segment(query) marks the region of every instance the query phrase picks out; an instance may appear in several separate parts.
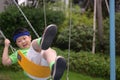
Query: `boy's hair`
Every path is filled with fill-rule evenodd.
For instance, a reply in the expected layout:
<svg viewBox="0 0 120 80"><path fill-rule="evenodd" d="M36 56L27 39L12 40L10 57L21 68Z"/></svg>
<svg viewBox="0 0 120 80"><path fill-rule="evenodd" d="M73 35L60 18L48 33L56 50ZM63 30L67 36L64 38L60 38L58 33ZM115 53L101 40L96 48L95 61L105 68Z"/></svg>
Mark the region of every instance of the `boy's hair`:
<svg viewBox="0 0 120 80"><path fill-rule="evenodd" d="M16 29L13 33L13 39L15 42L17 38L24 35L28 35L29 37L30 33L26 28L22 28L20 27Z"/></svg>

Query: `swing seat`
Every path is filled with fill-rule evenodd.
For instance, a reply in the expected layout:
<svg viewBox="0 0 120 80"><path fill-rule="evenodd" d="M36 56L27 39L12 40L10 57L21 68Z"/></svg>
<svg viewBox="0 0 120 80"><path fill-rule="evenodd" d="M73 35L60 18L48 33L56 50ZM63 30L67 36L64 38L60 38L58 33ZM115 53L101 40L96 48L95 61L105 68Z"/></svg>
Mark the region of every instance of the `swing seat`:
<svg viewBox="0 0 120 80"><path fill-rule="evenodd" d="M26 56L24 56L24 55L19 49L18 54L18 61L19 65L23 68L24 71L33 76L40 78L45 78L50 76L50 68L46 66L41 66L37 64L34 63L26 58Z"/></svg>

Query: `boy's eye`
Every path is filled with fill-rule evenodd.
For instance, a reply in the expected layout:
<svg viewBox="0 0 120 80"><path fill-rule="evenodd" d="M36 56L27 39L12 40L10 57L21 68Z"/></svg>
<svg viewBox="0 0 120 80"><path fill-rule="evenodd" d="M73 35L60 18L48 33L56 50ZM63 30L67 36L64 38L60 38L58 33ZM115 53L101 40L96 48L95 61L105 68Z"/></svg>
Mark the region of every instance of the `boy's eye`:
<svg viewBox="0 0 120 80"><path fill-rule="evenodd" d="M22 41L17 41L19 43Z"/></svg>

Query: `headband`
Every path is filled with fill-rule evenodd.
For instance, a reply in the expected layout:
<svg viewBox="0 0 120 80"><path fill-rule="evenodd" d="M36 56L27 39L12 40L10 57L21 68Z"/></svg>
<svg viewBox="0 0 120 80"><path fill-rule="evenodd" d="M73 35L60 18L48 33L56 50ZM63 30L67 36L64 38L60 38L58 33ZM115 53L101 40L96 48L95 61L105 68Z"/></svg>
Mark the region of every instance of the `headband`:
<svg viewBox="0 0 120 80"><path fill-rule="evenodd" d="M29 37L30 33L27 31L19 33L15 35L14 35L13 39L15 42L17 38L21 36L28 35Z"/></svg>

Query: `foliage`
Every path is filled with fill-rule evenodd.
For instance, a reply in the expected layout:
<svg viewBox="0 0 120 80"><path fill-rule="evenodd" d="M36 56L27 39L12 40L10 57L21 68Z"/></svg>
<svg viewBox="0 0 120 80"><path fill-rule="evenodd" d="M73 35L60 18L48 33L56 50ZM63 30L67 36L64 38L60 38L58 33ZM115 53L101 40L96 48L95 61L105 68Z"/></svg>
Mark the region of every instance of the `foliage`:
<svg viewBox="0 0 120 80"><path fill-rule="evenodd" d="M90 51L91 50L92 36L92 29L91 28L86 26L82 26L76 27L74 26L71 32L71 46L70 46L72 50L77 51L83 50ZM62 49L67 49L68 47L69 42L68 44L69 41L69 30L70 29L66 28L58 35L57 42L58 46Z"/></svg>
<svg viewBox="0 0 120 80"><path fill-rule="evenodd" d="M69 39L69 35L71 38L71 49L76 51L85 50L89 51L91 50L92 38L93 31L92 28L92 23L93 19L92 21L92 16L89 15L89 17L84 14L81 14L75 11L73 11L72 15L66 16L66 19L62 25L61 24L62 28L61 26L59 30L59 35L58 35L56 43L58 45L56 46L62 49L67 49L68 47ZM71 25L69 21L71 20L71 21ZM71 19L70 18L71 16Z"/></svg>
<svg viewBox="0 0 120 80"><path fill-rule="evenodd" d="M71 65L75 65L77 66L73 66L72 69L73 71L75 67L75 69L76 71L82 73L88 74L92 76L95 76L104 77L108 78L109 76L110 71L108 70L110 69L109 66L109 59L105 59L105 58L99 55L100 56L96 55L92 54L93 53L89 54L91 53L79 52L81 53L77 53L76 52L77 56L76 55L72 55L74 56L70 59L75 61L71 62Z"/></svg>

